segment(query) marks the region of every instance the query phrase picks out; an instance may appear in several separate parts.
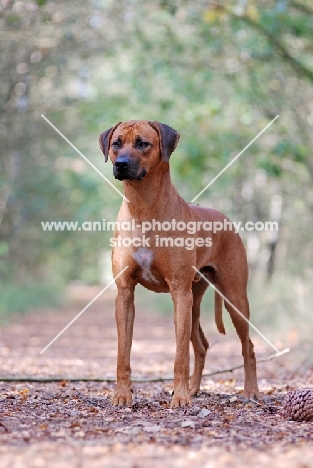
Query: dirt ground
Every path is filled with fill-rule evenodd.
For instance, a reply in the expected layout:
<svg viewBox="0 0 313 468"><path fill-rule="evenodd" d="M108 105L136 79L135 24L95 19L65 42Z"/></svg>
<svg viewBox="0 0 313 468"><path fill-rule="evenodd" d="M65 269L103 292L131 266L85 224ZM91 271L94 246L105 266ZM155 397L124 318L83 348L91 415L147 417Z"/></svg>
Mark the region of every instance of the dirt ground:
<svg viewBox="0 0 313 468"><path fill-rule="evenodd" d="M97 291L90 289L71 292L76 299L60 311L47 310L34 312L2 328L0 338L0 468L65 467L123 467L127 468L156 467L182 467L229 468L241 466L298 468L313 467L313 424L285 420L280 413L282 399L288 390L292 388L313 386L312 367L308 355L312 348L309 343L293 343L291 352L271 361L258 364L258 375L261 397L259 402L247 401L242 397L243 369L203 379L200 395L192 400L193 406L186 409L170 410L169 405L172 389L172 381L134 383L134 408L116 408L111 405L113 382L79 381L83 378L114 379L116 359L116 335L114 319L113 291L109 291L89 308L42 356L39 352L70 322ZM140 307L137 312L132 353L133 378L167 377L172 375L175 346L173 319ZM205 373L227 368L242 363L239 341L232 330L224 337L218 334L208 317L202 324L210 343L219 340L208 352ZM253 333L258 358L272 354L273 350ZM24 378L30 377L63 378L61 382L4 381L5 377ZM274 343L281 349L290 343Z"/></svg>

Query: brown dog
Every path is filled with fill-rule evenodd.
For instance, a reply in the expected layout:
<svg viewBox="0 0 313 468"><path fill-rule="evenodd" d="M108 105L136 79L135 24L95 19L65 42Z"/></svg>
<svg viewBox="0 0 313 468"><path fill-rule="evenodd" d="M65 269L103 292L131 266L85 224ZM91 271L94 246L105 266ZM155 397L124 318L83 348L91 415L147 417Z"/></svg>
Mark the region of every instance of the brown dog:
<svg viewBox="0 0 313 468"><path fill-rule="evenodd" d="M118 216L118 222L124 224L116 229L112 258L114 276L118 275L124 268L129 267L116 281L118 292L116 300L116 318L118 337L117 382L113 403L117 405L132 405L130 356L135 312L134 305L134 290L137 283L155 292L170 292L174 303L174 318L176 338L176 354L174 368L174 393L170 407L189 405L192 397L199 391L208 343L200 325L200 303L208 284L192 267L197 268L245 317L249 318L249 305L246 291L248 271L245 249L239 236L227 218L218 211L186 203L179 195L171 181L169 167L169 159L179 140L179 134L169 126L158 122L140 121L130 121L118 124L101 134L99 141L106 160L110 157L114 167L113 172L115 178L123 181L125 195L129 201L123 200ZM258 398L255 357L252 343L249 337L249 325L230 304L224 301L241 341L245 375L244 394L247 398ZM222 297L215 291L215 314L218 331L225 333L222 318ZM195 357L194 371L189 384L189 339L192 343ZM210 227L209 222L228 223L228 229L216 231ZM183 223L190 227L190 221L197 231L182 231ZM160 245L164 233L167 240ZM128 229L132 222L132 230Z"/></svg>

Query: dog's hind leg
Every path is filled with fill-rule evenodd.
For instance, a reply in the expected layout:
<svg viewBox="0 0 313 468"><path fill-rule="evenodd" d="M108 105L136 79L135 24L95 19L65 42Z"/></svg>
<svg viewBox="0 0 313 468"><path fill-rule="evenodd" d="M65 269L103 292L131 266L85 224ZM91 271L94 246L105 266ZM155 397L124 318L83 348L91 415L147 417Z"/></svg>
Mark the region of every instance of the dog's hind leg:
<svg viewBox="0 0 313 468"><path fill-rule="evenodd" d="M204 368L206 354L209 344L203 333L200 323L200 306L203 295L208 286L208 284L203 278L198 281L193 283L192 290L193 296L192 319L191 340L194 351L194 369L193 374L190 380L190 390L191 396L195 395L199 392L201 381L203 368Z"/></svg>
<svg viewBox="0 0 313 468"><path fill-rule="evenodd" d="M242 352L244 363L245 380L244 385L244 396L247 398L258 398L259 394L256 371L256 361L254 351L254 347L249 335L249 324L247 321L250 315L249 306L246 290L246 286L238 275L232 274L234 275L228 275L227 279L222 280L223 276L221 274L221 283L217 285L217 287L230 302L224 301L225 306L229 313L241 342L242 348ZM230 303L234 305L236 308L235 310Z"/></svg>

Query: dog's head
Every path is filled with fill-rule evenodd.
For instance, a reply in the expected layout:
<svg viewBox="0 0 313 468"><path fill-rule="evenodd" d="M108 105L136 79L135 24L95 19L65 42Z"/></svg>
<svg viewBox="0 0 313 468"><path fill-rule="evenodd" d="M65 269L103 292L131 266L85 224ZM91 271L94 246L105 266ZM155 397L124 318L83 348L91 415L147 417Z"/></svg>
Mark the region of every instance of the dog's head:
<svg viewBox="0 0 313 468"><path fill-rule="evenodd" d="M180 136L175 130L168 126L159 122L141 121L130 121L125 123L120 122L100 135L99 141L101 150L105 156L106 163L109 156L113 164L113 173L116 179L121 180L140 180L149 172L159 165L162 161L169 162L170 156L176 147Z"/></svg>

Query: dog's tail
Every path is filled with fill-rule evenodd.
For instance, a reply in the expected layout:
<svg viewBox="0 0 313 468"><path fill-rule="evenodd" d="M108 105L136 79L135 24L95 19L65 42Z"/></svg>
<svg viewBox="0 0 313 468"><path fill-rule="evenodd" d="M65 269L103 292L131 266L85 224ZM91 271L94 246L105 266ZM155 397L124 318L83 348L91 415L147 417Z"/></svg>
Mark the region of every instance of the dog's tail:
<svg viewBox="0 0 313 468"><path fill-rule="evenodd" d="M215 320L218 331L222 334L226 334L222 318L222 311L223 299L219 293L215 290Z"/></svg>

